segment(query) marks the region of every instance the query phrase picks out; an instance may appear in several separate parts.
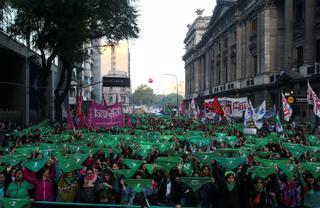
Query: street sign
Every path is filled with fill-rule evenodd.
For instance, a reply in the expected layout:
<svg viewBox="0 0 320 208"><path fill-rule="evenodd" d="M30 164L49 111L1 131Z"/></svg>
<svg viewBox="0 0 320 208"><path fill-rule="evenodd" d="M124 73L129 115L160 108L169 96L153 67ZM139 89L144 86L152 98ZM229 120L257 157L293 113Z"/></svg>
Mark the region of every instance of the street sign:
<svg viewBox="0 0 320 208"><path fill-rule="evenodd" d="M103 77L103 87L130 87L130 78L122 77Z"/></svg>

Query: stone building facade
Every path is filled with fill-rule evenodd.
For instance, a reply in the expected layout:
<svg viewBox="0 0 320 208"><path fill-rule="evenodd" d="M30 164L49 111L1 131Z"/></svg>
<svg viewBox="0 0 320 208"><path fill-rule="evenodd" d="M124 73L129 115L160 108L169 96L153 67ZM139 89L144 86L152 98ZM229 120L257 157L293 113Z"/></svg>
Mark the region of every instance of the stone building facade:
<svg viewBox="0 0 320 208"><path fill-rule="evenodd" d="M185 94L187 107L193 97L203 100L215 97L248 97L252 102L254 106L260 105L265 99L268 107L275 104L279 107L281 91L287 95L293 97L294 101L291 105L294 112L293 119L305 118L310 119L314 118L311 108L307 104L306 100L307 80L319 95L320 67L320 1L316 0L218 0L210 20L201 36L200 42L193 38L197 32L203 32L203 27L197 27L197 22L204 17L199 16L189 30L184 41L186 49L183 59L185 63Z"/></svg>

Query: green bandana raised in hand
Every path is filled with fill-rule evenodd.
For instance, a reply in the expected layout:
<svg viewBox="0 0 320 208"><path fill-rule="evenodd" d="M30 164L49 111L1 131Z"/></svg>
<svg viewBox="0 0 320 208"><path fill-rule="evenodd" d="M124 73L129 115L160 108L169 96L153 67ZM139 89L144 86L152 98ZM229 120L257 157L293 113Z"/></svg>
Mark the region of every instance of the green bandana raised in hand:
<svg viewBox="0 0 320 208"><path fill-rule="evenodd" d="M181 182L182 182L186 184L194 191L195 191L195 192L205 184L211 182L211 179L207 177L182 177L180 178Z"/></svg>

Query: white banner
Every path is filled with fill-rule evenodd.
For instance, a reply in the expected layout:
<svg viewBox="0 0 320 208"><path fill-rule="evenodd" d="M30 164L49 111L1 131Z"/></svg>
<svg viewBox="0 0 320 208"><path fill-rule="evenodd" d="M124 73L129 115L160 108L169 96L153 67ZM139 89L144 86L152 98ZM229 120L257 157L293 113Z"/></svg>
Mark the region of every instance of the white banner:
<svg viewBox="0 0 320 208"><path fill-rule="evenodd" d="M223 109L225 116L241 118L243 115L243 113L246 109L248 104L248 100L247 97L237 98L230 98L225 97L221 98L218 98L220 104ZM214 101L212 100L214 99L208 99L204 101L207 103Z"/></svg>

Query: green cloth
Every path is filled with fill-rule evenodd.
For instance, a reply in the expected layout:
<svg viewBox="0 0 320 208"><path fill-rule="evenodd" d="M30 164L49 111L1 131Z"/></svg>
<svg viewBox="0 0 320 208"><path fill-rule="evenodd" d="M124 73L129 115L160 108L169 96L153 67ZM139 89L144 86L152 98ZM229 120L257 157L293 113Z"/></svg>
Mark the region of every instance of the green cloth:
<svg viewBox="0 0 320 208"><path fill-rule="evenodd" d="M320 142L319 141L316 135L310 134L306 135L306 137L307 139L311 145L316 145Z"/></svg>
<svg viewBox="0 0 320 208"><path fill-rule="evenodd" d="M255 149L259 149L267 145L268 143L269 145L269 140L267 139L257 139L257 138L252 140L248 139L245 143L245 146L249 147L247 148ZM250 142L254 141L253 142L253 143Z"/></svg>
<svg viewBox="0 0 320 208"><path fill-rule="evenodd" d="M235 185L235 181L234 181L230 183L226 183L229 193L230 192L233 190Z"/></svg>
<svg viewBox="0 0 320 208"><path fill-rule="evenodd" d="M26 159L25 156L21 155L5 155L0 159L0 163L4 163L12 166L15 166L22 161Z"/></svg>
<svg viewBox="0 0 320 208"><path fill-rule="evenodd" d="M11 182L8 187L7 192L9 198L24 199L29 199L29 195L28 191L34 188L33 187L30 183L26 182L28 181L23 180L20 185L15 182Z"/></svg>
<svg viewBox="0 0 320 208"><path fill-rule="evenodd" d="M140 149L136 149L136 153L142 157L142 158L146 158L151 151L152 150Z"/></svg>
<svg viewBox="0 0 320 208"><path fill-rule="evenodd" d="M201 163L205 165L207 165L211 163L211 159L212 160L217 157L217 154L213 152L207 153L203 152L199 153L201 152L196 152L195 155L200 162Z"/></svg>
<svg viewBox="0 0 320 208"><path fill-rule="evenodd" d="M273 167L267 167L259 166L255 166L254 165L253 170L252 178L254 178L258 176L262 178L266 178L270 175L276 172L276 169Z"/></svg>
<svg viewBox="0 0 320 208"><path fill-rule="evenodd" d="M156 161L159 162L169 162L178 163L182 162L182 158L178 156L173 156L171 157L158 157Z"/></svg>
<svg viewBox="0 0 320 208"><path fill-rule="evenodd" d="M298 171L298 167L297 165L285 164L279 164L278 166L287 177L288 175L288 178L293 178Z"/></svg>
<svg viewBox="0 0 320 208"><path fill-rule="evenodd" d="M189 142L193 144L195 144L200 147L206 146L210 144L211 144L211 140L208 138L207 138L200 136L192 136L189 138Z"/></svg>
<svg viewBox="0 0 320 208"><path fill-rule="evenodd" d="M218 138L222 138L227 136L227 133L221 132L216 132L215 134Z"/></svg>
<svg viewBox="0 0 320 208"><path fill-rule="evenodd" d="M172 168L177 166L179 162L175 162L161 161L156 161L156 165L162 168L167 171L170 171Z"/></svg>
<svg viewBox="0 0 320 208"><path fill-rule="evenodd" d="M127 184L133 191L139 193L137 192L141 192L144 188L151 186L152 182L152 180L150 179L125 179L125 184Z"/></svg>
<svg viewBox="0 0 320 208"><path fill-rule="evenodd" d="M31 146L33 147L27 147L17 148L16 150L16 154L18 155L31 156L32 153L38 151L39 149L39 147L35 146Z"/></svg>
<svg viewBox="0 0 320 208"><path fill-rule="evenodd" d="M304 146L291 144L285 143L283 145L292 155L298 159L300 159L300 158L304 153L307 150L303 147Z"/></svg>
<svg viewBox="0 0 320 208"><path fill-rule="evenodd" d="M32 204L30 200L26 199L20 199L8 198L0 197L0 203L1 207L6 208L13 208L11 207L20 208L27 208L32 207Z"/></svg>
<svg viewBox="0 0 320 208"><path fill-rule="evenodd" d="M131 169L120 169L114 172L117 173L115 174L121 175L125 178L132 178L136 171L137 170Z"/></svg>
<svg viewBox="0 0 320 208"><path fill-rule="evenodd" d="M58 155L57 158L58 158L61 170L65 173L73 172L74 171L82 168L82 166L78 163L77 163L73 160L65 157L61 155Z"/></svg>
<svg viewBox="0 0 320 208"><path fill-rule="evenodd" d="M246 158L243 158L240 157L236 158L216 158L216 161L219 162L220 165L227 170L231 170L235 169L242 164L246 163Z"/></svg>
<svg viewBox="0 0 320 208"><path fill-rule="evenodd" d="M280 153L271 152L257 151L255 151L254 154L259 157L268 157L272 155L276 155Z"/></svg>
<svg viewBox="0 0 320 208"><path fill-rule="evenodd" d="M193 172L193 167L191 163L184 163L182 167L182 171L188 176L191 176Z"/></svg>
<svg viewBox="0 0 320 208"><path fill-rule="evenodd" d="M288 163L288 159L266 159L255 157L256 160L264 166L268 166L266 167L270 166L272 167L276 165L279 166L279 164L286 164Z"/></svg>
<svg viewBox="0 0 320 208"><path fill-rule="evenodd" d="M146 164L146 169L149 174L153 174L155 168L156 169L158 166L155 164Z"/></svg>
<svg viewBox="0 0 320 208"><path fill-rule="evenodd" d="M139 169L143 162L142 160L141 160L126 159L123 161L123 165L124 163L128 168L136 170Z"/></svg>
<svg viewBox="0 0 320 208"><path fill-rule="evenodd" d="M6 166L0 166L0 172L3 172L6 168Z"/></svg>
<svg viewBox="0 0 320 208"><path fill-rule="evenodd" d="M303 169L308 171L316 178L318 178L320 175L320 163L302 163L302 167Z"/></svg>
<svg viewBox="0 0 320 208"><path fill-rule="evenodd" d="M71 158L70 159L74 160L75 162L79 164L83 164L83 161L84 163L87 158L88 158L89 154L72 154L68 156Z"/></svg>
<svg viewBox="0 0 320 208"><path fill-rule="evenodd" d="M171 148L173 144L174 143L161 143L157 145L157 148L161 151L159 152L164 152L170 149L171 149Z"/></svg>
<svg viewBox="0 0 320 208"><path fill-rule="evenodd" d="M44 159L39 160L37 159L33 160L29 160L24 163L24 166L33 172L37 172L47 163L48 159L46 158Z"/></svg>
<svg viewBox="0 0 320 208"><path fill-rule="evenodd" d="M235 136L228 136L226 139L227 144L231 146L232 147L233 147L237 144L238 140L239 139Z"/></svg>
<svg viewBox="0 0 320 208"><path fill-rule="evenodd" d="M195 192L205 184L211 182L211 179L208 177L182 177L181 176L180 181L186 184L194 191L195 191Z"/></svg>

